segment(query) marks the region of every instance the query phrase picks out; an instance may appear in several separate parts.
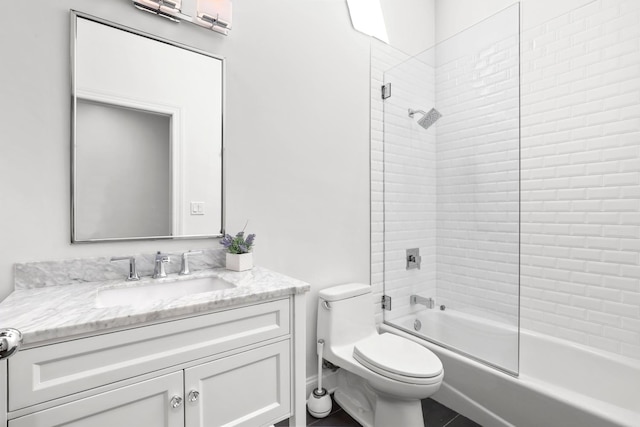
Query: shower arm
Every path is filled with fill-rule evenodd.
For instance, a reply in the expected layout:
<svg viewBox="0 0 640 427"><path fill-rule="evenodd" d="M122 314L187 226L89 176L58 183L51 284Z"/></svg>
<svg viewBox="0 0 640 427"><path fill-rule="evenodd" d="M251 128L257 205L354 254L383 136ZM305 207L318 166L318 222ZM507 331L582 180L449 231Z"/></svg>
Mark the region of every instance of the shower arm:
<svg viewBox="0 0 640 427"><path fill-rule="evenodd" d="M426 115L427 113L421 110L414 110L410 108L409 107L408 112L409 117L413 118L413 117L415 113L419 113L423 115Z"/></svg>

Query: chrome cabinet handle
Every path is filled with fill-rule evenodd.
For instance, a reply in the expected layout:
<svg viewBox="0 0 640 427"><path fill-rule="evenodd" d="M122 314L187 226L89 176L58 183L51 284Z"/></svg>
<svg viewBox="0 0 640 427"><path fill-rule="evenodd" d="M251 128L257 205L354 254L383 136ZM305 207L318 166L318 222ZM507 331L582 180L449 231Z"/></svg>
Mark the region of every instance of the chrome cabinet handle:
<svg viewBox="0 0 640 427"><path fill-rule="evenodd" d="M194 390L193 390L189 392L187 398L189 402L195 402L198 400L199 396L200 393L198 391Z"/></svg>
<svg viewBox="0 0 640 427"><path fill-rule="evenodd" d="M170 401L170 403L171 407L175 409L181 406L183 401L182 397L176 395L175 397L174 395Z"/></svg>
<svg viewBox="0 0 640 427"><path fill-rule="evenodd" d="M22 335L20 331L16 329L10 328L0 329L0 360L8 358L18 351L22 343Z"/></svg>

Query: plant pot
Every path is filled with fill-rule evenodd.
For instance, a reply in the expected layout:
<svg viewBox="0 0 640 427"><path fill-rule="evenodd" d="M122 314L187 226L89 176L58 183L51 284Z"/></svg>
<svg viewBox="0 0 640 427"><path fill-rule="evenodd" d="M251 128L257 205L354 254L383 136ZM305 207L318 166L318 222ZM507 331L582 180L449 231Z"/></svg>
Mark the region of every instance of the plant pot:
<svg viewBox="0 0 640 427"><path fill-rule="evenodd" d="M226 253L226 269L236 271L244 271L253 268L253 253L238 254Z"/></svg>

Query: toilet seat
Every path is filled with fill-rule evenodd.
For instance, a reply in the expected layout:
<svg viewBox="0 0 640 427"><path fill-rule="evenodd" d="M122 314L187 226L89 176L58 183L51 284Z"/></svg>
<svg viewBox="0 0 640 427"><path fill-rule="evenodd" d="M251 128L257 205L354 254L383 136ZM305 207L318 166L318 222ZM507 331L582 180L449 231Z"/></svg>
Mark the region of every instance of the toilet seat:
<svg viewBox="0 0 640 427"><path fill-rule="evenodd" d="M442 364L438 357L428 349L408 339L390 333L378 334L357 342L354 347L353 354L354 359L367 368L385 377L410 384L426 385L441 381L441 376L443 369Z"/></svg>

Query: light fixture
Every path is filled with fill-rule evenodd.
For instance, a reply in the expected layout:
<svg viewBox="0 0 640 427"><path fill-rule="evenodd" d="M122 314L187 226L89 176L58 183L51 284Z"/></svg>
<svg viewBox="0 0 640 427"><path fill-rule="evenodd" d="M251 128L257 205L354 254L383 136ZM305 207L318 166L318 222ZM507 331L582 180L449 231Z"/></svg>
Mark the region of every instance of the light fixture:
<svg viewBox="0 0 640 427"><path fill-rule="evenodd" d="M380 0L347 0L348 7L353 27L358 31L374 37L388 44L389 41L383 15Z"/></svg>
<svg viewBox="0 0 640 427"><path fill-rule="evenodd" d="M194 16L187 15L181 10L182 0L132 0L135 7L141 10L155 14L176 22L184 21L193 23L205 28L215 31L224 35L228 35L228 31L231 27L232 9L231 0L197 0L197 4Z"/></svg>
<svg viewBox="0 0 640 427"><path fill-rule="evenodd" d="M179 22L178 15L180 14L181 0L133 0L134 6L139 9L148 12L164 17L175 22Z"/></svg>
<svg viewBox="0 0 640 427"><path fill-rule="evenodd" d="M193 22L204 27L212 29L219 32L225 31L224 34L231 28L232 8L231 0L197 0L197 14Z"/></svg>

